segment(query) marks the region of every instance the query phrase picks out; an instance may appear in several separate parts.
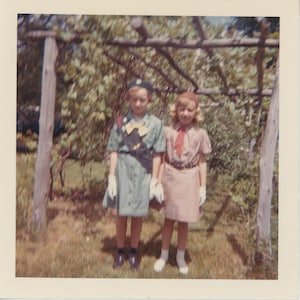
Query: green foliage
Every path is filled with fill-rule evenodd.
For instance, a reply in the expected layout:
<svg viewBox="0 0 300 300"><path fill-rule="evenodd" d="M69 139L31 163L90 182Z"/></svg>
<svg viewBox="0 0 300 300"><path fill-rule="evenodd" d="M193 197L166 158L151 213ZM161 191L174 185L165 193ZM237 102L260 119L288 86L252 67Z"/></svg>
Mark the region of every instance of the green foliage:
<svg viewBox="0 0 300 300"><path fill-rule="evenodd" d="M24 48L20 51L18 51L17 70L18 74L17 87L17 91L18 105L29 103L39 105L41 96L41 89L42 67L42 63L43 43L40 41L31 41L29 40Z"/></svg>
<svg viewBox="0 0 300 300"><path fill-rule="evenodd" d="M234 17L233 19L233 23L238 30L243 30L245 35L249 37L254 37L252 36L256 33L260 32L260 22L261 18L251 17ZM265 18L270 24L270 33L279 32L279 17L267 17Z"/></svg>
<svg viewBox="0 0 300 300"><path fill-rule="evenodd" d="M241 210L243 216L248 222L253 221L253 218L256 212L255 210L257 202L258 196L258 177L257 175L259 171L257 163L248 163L248 165L242 170L234 176L232 181L232 185L229 192L231 196L231 200L239 206Z"/></svg>
<svg viewBox="0 0 300 300"><path fill-rule="evenodd" d="M243 123L243 119L232 103L227 103L219 107L205 110L205 114L204 123L210 137L212 145L212 153L209 157L209 165L210 169L219 174L224 173L230 174L239 172L244 168L247 163L247 151L249 143L249 138L246 134L246 129Z"/></svg>
<svg viewBox="0 0 300 300"><path fill-rule="evenodd" d="M62 171L64 186L62 186L59 176L59 164L60 160L56 157L57 149L52 150L53 159L52 165L53 177L53 199L48 199L48 201L55 200L56 197L64 196L76 200L83 200L87 198L99 202L103 197L106 185L106 176L107 169L105 164L96 162L89 162L84 165L79 161L68 159ZM16 201L16 226L20 233L27 234L31 232L31 227L34 184L34 177L36 154L17 154Z"/></svg>
<svg viewBox="0 0 300 300"><path fill-rule="evenodd" d="M231 103L225 103L223 106L212 109L206 109L204 123L211 139L213 152L209 157L209 177L213 177L215 173L219 179L219 183L225 187L225 193L229 196L231 201L236 209L231 209L230 218L236 221L246 224L248 249L252 253L254 253L255 248L256 226L255 228L259 181L259 170L258 166L259 156L259 142L257 141L256 149L252 155L252 159L250 159L250 143L253 138L259 139L263 129L258 126L251 125L249 118L256 119L256 112L251 110L251 106L242 105L240 107ZM274 200L274 205L276 208L276 189L275 187ZM213 187L220 191L220 186L216 185ZM278 178L275 171L274 182ZM261 115L265 112L263 108ZM249 260L250 265L253 260ZM222 173L223 177L219 178ZM275 215L278 212L274 211Z"/></svg>
<svg viewBox="0 0 300 300"><path fill-rule="evenodd" d="M69 61L65 61L59 68L59 72L63 74L64 81L72 83L68 91L61 99L61 114L68 133L62 136L61 141L62 146L69 149L76 154L83 164L94 159L99 160L103 160L108 136L113 119L113 112L118 113L120 110L120 104L122 92L122 84L124 80L122 72L119 67L115 65L111 65L107 58L103 55L103 42L112 34L123 34L125 18L119 18L120 20L115 22L111 17L104 16L100 17L94 16L89 17L85 16L74 18L68 18L68 26L73 26L73 28L83 39L81 44L76 45L76 50L72 54L68 54ZM60 34L64 34L63 30Z"/></svg>
<svg viewBox="0 0 300 300"><path fill-rule="evenodd" d="M124 91L127 80L137 76L150 80L159 91L154 94L149 110L167 122L169 104L173 102L177 95L169 92L170 82L183 89L194 89L193 85L173 68L168 60L155 49L142 47L133 49L109 46L107 42L118 36L129 38L140 38L139 34L130 27L131 16L61 15L18 15L18 104L38 104L40 100L43 46L43 42L29 39L27 33L31 30L54 30L58 36L58 45L56 110L60 111L67 131L56 140L52 153L53 189L55 195L61 195L79 202L87 198L98 200L102 198L106 184L106 166L101 162L105 161L107 139L115 117L120 113L124 113L127 107ZM209 192L212 202L224 199L230 199L231 209L226 216L236 224L245 225L244 235L246 240L246 249L251 252L255 245L255 213L258 189L258 157L261 140L269 108L269 99L252 97L242 95L228 99L224 96L216 95L207 96L203 95L200 100L204 108L205 119L203 125L207 130L211 139L213 151L208 158L209 166L209 177L216 175L217 183ZM170 55L182 71L189 74L201 88L219 89L226 92L226 88L218 73L219 66L225 74L228 88L244 90L257 88L257 68L255 59L257 48L216 48L212 57L202 50L166 48ZM17 232L29 231L31 225L34 170L34 155L17 157ZM199 39L199 34L195 29L191 17L144 16L143 21L150 35L157 37L177 39L181 41ZM274 63L278 54L278 49L265 49L263 60L264 67L263 89L272 89L274 78ZM277 220L278 204L278 156L275 164L274 181L272 229L272 239L276 246L278 227ZM208 39L219 38L224 28L212 25L201 18L202 25ZM36 147L36 135L18 137L27 142L33 151ZM68 149L78 161L68 160L63 164L62 157ZM205 279L214 276L210 268L205 268L202 275ZM63 262L66 257L66 250L62 249L60 258ZM246 25L254 19L238 18ZM274 38L279 37L279 31L271 31ZM78 274L76 268L68 274ZM255 32L257 28L251 27L250 34ZM193 255L200 253L196 247ZM253 150L249 145L254 141ZM84 259L81 272L86 264ZM224 270L232 263L225 264ZM273 24L280 23L275 18ZM111 265L111 261L106 260L107 265ZM87 272L95 277L95 273ZM157 73L157 68L163 71ZM100 165L94 166L100 160ZM87 214L86 208L81 208ZM218 249L219 244L212 249ZM147 276L154 276L151 272Z"/></svg>
<svg viewBox="0 0 300 300"><path fill-rule="evenodd" d="M155 86L164 91L154 94L150 110L161 118L166 119L168 104L174 100L176 96L167 92L170 84L162 74L150 68L148 64L159 67L173 83L183 88L193 88L190 82L178 75L167 59L154 49L149 48L137 48L129 50L121 47L110 47L107 42L117 36L121 36L125 38L139 38L139 34L132 29L130 23L132 16L76 15L19 15L19 20L18 37L20 44L18 55L18 103L31 102L38 103L40 96L42 49L43 43L30 40L26 34L29 30L41 29L46 30L54 30L62 41L58 40L59 53L57 67L57 98L56 109L60 110L67 133L61 137L59 142L63 149L70 149L84 163L94 159L103 161L108 135L115 117L126 110L126 101L124 97L124 87L128 79L136 75L141 76L153 82ZM211 58L202 50L168 48L169 53L181 70L196 78L199 85L204 88L224 88L217 71L220 65L223 69L229 88L248 89L256 87L256 67L253 63L256 49L232 48L234 49L219 48L214 51L215 55ZM142 19L150 35L165 38L169 37L183 41L199 38L191 17L146 16ZM244 97L236 106L242 107L248 118L248 125L234 122L230 125L228 121L218 129L214 128L215 119L211 122L212 134L218 136L226 128L236 133L234 126L247 127L249 131L256 130L257 122L255 118L258 108L251 108L250 99ZM220 151L222 159L218 162L214 159L213 168L217 165L221 168L227 169L235 163L231 159L237 151L236 147L220 145L222 139L217 137L214 147L215 151ZM223 30L222 26L214 26L208 23L205 18L200 18L203 28L208 39L218 37ZM271 68L265 71L264 86L271 89L274 76L274 72ZM276 55L277 51L273 49L265 51L265 59L269 60ZM202 104L211 104L211 98L203 96L201 100ZM111 56L127 64L122 66L110 58ZM78 40L72 40L72 36L77 36ZM229 139L239 140L237 136ZM224 153L229 153L228 159ZM38 43L38 47L33 43Z"/></svg>
<svg viewBox="0 0 300 300"><path fill-rule="evenodd" d="M159 91L153 95L149 110L167 122L169 104L173 102L177 95L169 92L170 80L177 86L184 89L194 88L192 84L172 67L169 61L155 49L142 47L131 49L123 47L114 47L107 44L116 36L127 38L140 38L139 34L131 28L130 22L133 16L77 15L30 15L24 17L18 28L18 38L23 46L18 49L18 103L34 101L38 102L40 87L36 80L41 80L42 44L29 40L25 33L29 30L37 29L54 30L59 37L58 41L59 53L57 65L57 97L56 108L61 111L64 125L67 130L56 142L58 146L53 151L53 161L54 171L58 172L63 154L68 148L83 166L94 161L104 161L106 156L106 145L111 127L116 116L128 109L124 93L126 82L133 77L140 76L151 81ZM228 175L226 183L232 199L241 209L243 215L253 214L253 207L256 198L258 174L256 165L249 164L250 153L257 157L270 102L267 98L260 99L243 95L226 99L222 95L208 96L202 95L200 104L205 106L204 112L205 118L203 126L207 129L212 142L213 151L209 158L210 173ZM206 51L201 50L166 48L170 55L183 72L190 74L201 88L219 88L225 92L225 87L218 74L219 66L225 74L228 88L245 90L257 88L257 67L255 62L256 48L214 48L214 54L211 58ZM143 16L143 22L151 36L177 39L182 41L200 39L191 17ZM219 38L224 28L209 24L204 18L200 18L203 28L208 39ZM264 69L263 89L273 89L274 72L273 66ZM278 49L266 49L264 53L264 65L277 58ZM94 190L100 182L91 180L86 186ZM250 147L251 141L255 141L253 151ZM104 189L104 181L101 181L101 188ZM157 72L157 67L164 72ZM73 35L78 39L72 40Z"/></svg>
<svg viewBox="0 0 300 300"><path fill-rule="evenodd" d="M16 188L16 228L29 232L31 228L32 208L32 202L34 183L34 169L35 155L18 155L17 158Z"/></svg>

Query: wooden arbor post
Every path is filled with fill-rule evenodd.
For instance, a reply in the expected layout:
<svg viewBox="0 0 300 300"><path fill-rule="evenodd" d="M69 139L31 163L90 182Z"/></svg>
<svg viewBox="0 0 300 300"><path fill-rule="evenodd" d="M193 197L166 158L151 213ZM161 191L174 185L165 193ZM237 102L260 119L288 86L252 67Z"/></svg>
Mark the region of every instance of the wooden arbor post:
<svg viewBox="0 0 300 300"><path fill-rule="evenodd" d="M274 160L277 147L279 132L279 59L277 60L276 73L274 87L271 100L262 146L259 164L260 171L259 172L260 177L259 184L259 195L257 213L256 234L257 232L257 250L255 256L255 260L256 264L260 264L269 261L265 258L272 256L271 239L271 212L272 190L272 185L274 169Z"/></svg>
<svg viewBox="0 0 300 300"><path fill-rule="evenodd" d="M55 66L58 50L54 33L45 32L43 33L39 32L39 35L34 35L34 31L31 36L37 38L45 38L43 68L42 81L39 130L38 149L35 170L35 176L33 202L33 211L32 220L34 232L44 234L46 227L46 207L48 195L50 174L51 152L53 141L54 115L55 107L56 83L56 77Z"/></svg>

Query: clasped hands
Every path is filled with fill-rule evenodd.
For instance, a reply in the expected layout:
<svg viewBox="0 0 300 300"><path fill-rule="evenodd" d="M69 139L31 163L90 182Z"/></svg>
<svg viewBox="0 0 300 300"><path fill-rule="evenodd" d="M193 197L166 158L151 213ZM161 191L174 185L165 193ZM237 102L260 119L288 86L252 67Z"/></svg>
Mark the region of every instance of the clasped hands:
<svg viewBox="0 0 300 300"><path fill-rule="evenodd" d="M152 177L150 183L150 194L149 196L150 200L154 198L161 204L164 200L164 193L163 189L162 184L157 182L157 178Z"/></svg>

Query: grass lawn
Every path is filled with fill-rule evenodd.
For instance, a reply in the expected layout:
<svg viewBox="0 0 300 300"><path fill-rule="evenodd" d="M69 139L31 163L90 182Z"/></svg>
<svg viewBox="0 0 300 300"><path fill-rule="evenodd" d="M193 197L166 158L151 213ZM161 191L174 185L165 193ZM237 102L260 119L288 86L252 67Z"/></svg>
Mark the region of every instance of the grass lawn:
<svg viewBox="0 0 300 300"><path fill-rule="evenodd" d="M188 248L185 256L189 266L189 272L186 276L179 274L175 260L177 240L177 231L175 227L173 236L169 262L161 273L156 273L153 268L155 260L159 257L161 242L161 231L164 217L158 212L151 209L148 216L144 219L141 242L139 249L141 260L140 270L136 272L131 271L127 262L120 271L112 270L113 258L116 252L114 219L115 211L102 208L100 195L102 191L97 191L97 180L104 180L104 170L102 164L93 164L82 169L77 162L69 161L65 168L65 186L62 192L59 187L59 183L55 183L54 199L48 202L48 223L46 237L41 241L34 241L25 226L17 226L16 255L16 277L56 277L79 278L164 278L233 279L277 279L277 261L274 257L273 266L267 270L260 270L251 268L251 247L249 247L248 228L247 221L236 218L239 213L239 208L229 199L225 189L220 188L217 183L208 187L208 197L205 207L204 215L198 223L189 225ZM28 164L32 166L32 160L17 159L17 196L17 202L24 201L24 197L30 198L30 193L24 193L28 188L22 187L22 177ZM30 218L30 207L24 211L24 204L17 206L17 217L21 219L18 209L23 208L23 218ZM32 199L28 199L29 207ZM26 178L32 184L33 180Z"/></svg>

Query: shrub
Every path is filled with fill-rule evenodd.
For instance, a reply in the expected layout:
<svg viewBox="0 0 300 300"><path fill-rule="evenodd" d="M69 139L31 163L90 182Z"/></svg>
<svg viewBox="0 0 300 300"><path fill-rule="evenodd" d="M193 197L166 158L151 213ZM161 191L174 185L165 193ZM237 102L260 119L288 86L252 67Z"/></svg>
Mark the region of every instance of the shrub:
<svg viewBox="0 0 300 300"><path fill-rule="evenodd" d="M32 205L34 182L34 171L35 155L31 154L24 155L17 155L16 188L16 224L17 230L22 229L29 232L31 225L32 209Z"/></svg>

